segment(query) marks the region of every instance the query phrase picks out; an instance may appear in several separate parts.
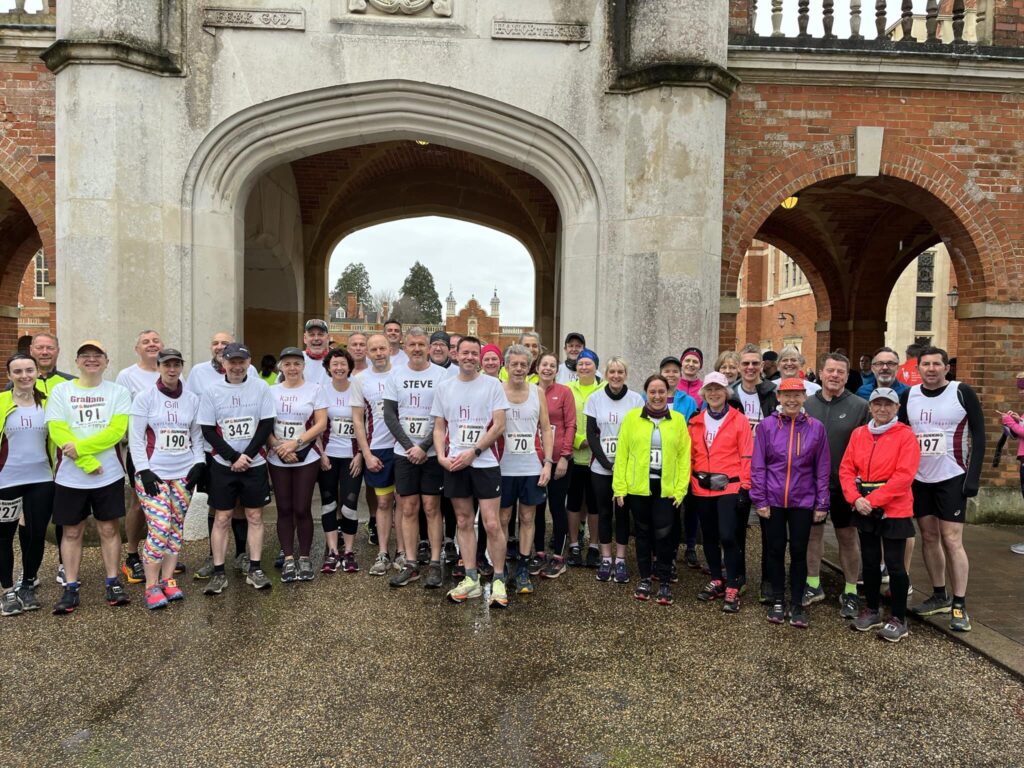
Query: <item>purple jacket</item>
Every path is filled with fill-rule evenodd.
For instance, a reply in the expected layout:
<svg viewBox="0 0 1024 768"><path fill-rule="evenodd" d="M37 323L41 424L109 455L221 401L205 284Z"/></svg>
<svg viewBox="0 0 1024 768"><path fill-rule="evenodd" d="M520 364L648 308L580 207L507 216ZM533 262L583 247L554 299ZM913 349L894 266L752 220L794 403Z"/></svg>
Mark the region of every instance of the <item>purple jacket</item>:
<svg viewBox="0 0 1024 768"><path fill-rule="evenodd" d="M759 423L756 429L751 467L751 483L750 496L753 508L776 507L789 507L817 510L828 510L830 505L829 482L831 468L829 447L824 427L821 422L803 413L792 420L775 411Z"/></svg>

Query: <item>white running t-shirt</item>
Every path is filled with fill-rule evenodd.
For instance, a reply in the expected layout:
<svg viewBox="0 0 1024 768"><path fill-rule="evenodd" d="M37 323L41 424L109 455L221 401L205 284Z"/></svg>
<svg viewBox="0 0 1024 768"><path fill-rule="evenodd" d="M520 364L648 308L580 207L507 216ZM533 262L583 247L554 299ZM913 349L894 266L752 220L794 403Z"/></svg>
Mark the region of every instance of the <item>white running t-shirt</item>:
<svg viewBox="0 0 1024 768"><path fill-rule="evenodd" d="M260 421L275 418L274 400L266 383L257 376L247 377L241 384L232 384L223 378L208 388L201 399L198 422L202 426L214 426L229 446L240 453L244 452L255 435ZM255 456L251 456L251 467L265 464L266 447L261 445ZM232 462L212 451L213 459L223 466L230 466Z"/></svg>
<svg viewBox="0 0 1024 768"><path fill-rule="evenodd" d="M392 373L391 369L383 373L377 373L370 367L356 376L353 380L357 395L353 401L354 406L365 408L365 425L370 451L395 449L395 439L385 424L383 414L383 403L387 382Z"/></svg>
<svg viewBox="0 0 1024 768"><path fill-rule="evenodd" d="M593 392L586 400L583 411L584 416L595 418L600 434L601 448L611 464L614 465L619 431L624 417L631 410L643 407L645 399L638 393L629 389L619 400L614 400L608 396L607 386ZM603 468L599 462L591 458L590 468L593 473L609 477L613 473Z"/></svg>
<svg viewBox="0 0 1024 768"><path fill-rule="evenodd" d="M505 430L502 440L500 466L502 476L517 477L528 477L539 476L543 466L541 462L542 445L538 433L540 410L540 395L537 385L529 383L527 399L522 403L508 402Z"/></svg>
<svg viewBox="0 0 1024 768"><path fill-rule="evenodd" d="M445 369L431 363L426 370L416 371L405 365L393 369L385 385L384 399L397 403L399 422L406 435L417 445L430 438L432 433L430 411L435 393L441 382L447 379ZM394 451L396 456L406 456L406 451L400 442L395 440ZM432 443L426 455L437 456Z"/></svg>
<svg viewBox="0 0 1024 768"><path fill-rule="evenodd" d="M131 394L122 386L105 380L95 387L87 388L81 385L80 380L59 384L51 393L46 406L46 422L61 421L68 426L77 439L84 439L95 435L110 426L111 420L114 416L122 415L128 417L131 411ZM102 471L94 473L86 473L78 467L74 460L64 456L58 447L55 479L58 484L71 488L90 489L105 487L125 477L120 444L119 444L100 452L94 457L101 463Z"/></svg>
<svg viewBox="0 0 1024 768"><path fill-rule="evenodd" d="M274 402L275 410L274 435L279 441L297 439L313 425L315 418L315 410L328 409L328 403L320 384L305 381L300 387L288 388L283 382L270 387L270 392ZM319 461L320 452L315 442L302 461L292 464L286 463L272 450L268 452L268 460L271 465L282 467L296 467L303 466Z"/></svg>
<svg viewBox="0 0 1024 768"><path fill-rule="evenodd" d="M163 480L179 480L185 478L193 466L205 462L201 429L197 419L200 401L194 393L184 389L178 398L171 398L154 385L140 394L133 400L129 431L129 445L133 462L137 473L148 468Z"/></svg>
<svg viewBox="0 0 1024 768"><path fill-rule="evenodd" d="M4 425L4 442L0 455L0 489L21 485L53 481L53 475L47 452L47 429L44 410L40 405L33 404L29 406L18 406L9 413Z"/></svg>
<svg viewBox="0 0 1024 768"><path fill-rule="evenodd" d="M500 381L494 377L479 374L475 379L467 382L456 377L445 380L435 393L430 415L443 418L447 421L447 456L454 456L475 446L491 426L494 411L509 409L509 404ZM496 442L474 459L472 466L476 468L498 467L499 462Z"/></svg>

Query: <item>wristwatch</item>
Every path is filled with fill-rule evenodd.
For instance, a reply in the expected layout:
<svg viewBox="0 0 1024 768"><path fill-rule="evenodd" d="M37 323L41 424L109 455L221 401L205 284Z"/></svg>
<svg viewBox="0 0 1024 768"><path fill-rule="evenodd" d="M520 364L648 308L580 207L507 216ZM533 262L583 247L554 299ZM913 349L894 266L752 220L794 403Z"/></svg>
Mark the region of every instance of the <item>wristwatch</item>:
<svg viewBox="0 0 1024 768"><path fill-rule="evenodd" d="M478 457L482 454L482 450L478 447L474 447L474 452L477 457Z"/></svg>

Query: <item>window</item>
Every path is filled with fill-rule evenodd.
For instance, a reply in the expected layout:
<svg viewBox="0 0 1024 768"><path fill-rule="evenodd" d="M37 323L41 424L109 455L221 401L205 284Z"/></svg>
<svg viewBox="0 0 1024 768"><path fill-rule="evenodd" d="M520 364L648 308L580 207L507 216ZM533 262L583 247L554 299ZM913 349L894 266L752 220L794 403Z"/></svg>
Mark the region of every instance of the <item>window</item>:
<svg viewBox="0 0 1024 768"><path fill-rule="evenodd" d="M790 285L790 265L788 259L787 259L784 266L784 282L783 287L787 289Z"/></svg>
<svg viewBox="0 0 1024 768"><path fill-rule="evenodd" d="M34 256L35 290L34 295L36 299L41 299L45 298L45 289L49 283L48 274L48 269L46 264L44 252L41 248Z"/></svg>
<svg viewBox="0 0 1024 768"><path fill-rule="evenodd" d="M468 335L472 336L476 336L478 328L477 325L477 320L474 318L469 318L467 326L467 331Z"/></svg>
<svg viewBox="0 0 1024 768"><path fill-rule="evenodd" d="M934 253L929 251L920 255L917 260L917 293L933 293L934 269Z"/></svg>
<svg viewBox="0 0 1024 768"><path fill-rule="evenodd" d="M916 302L915 331L928 333L932 330L932 322L933 298L918 296Z"/></svg>

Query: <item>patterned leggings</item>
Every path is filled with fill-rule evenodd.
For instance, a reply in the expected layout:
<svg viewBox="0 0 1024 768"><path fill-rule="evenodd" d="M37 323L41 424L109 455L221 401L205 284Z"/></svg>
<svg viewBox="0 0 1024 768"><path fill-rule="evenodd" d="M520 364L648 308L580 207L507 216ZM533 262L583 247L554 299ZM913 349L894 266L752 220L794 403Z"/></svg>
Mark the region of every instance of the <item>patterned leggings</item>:
<svg viewBox="0 0 1024 768"><path fill-rule="evenodd" d="M135 486L147 524L148 534L143 546L142 559L149 564L162 561L166 557L176 555L181 548L184 517L191 500L191 493L187 490L184 479L162 481L159 486L160 494L156 497L147 495L141 481L137 479Z"/></svg>

